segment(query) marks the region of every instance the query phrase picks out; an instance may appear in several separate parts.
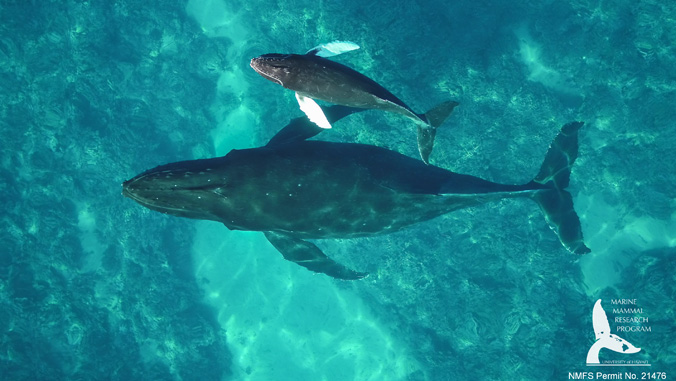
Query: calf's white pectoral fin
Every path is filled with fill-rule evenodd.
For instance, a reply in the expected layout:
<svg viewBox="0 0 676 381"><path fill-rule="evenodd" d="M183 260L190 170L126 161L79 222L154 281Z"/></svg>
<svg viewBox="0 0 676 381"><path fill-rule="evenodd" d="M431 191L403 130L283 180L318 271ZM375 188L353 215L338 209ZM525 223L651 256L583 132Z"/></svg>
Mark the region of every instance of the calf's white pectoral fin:
<svg viewBox="0 0 676 381"><path fill-rule="evenodd" d="M297 93L295 95L301 109L313 123L317 124L320 128L328 129L332 128L323 111L319 105L311 98L303 96Z"/></svg>
<svg viewBox="0 0 676 381"><path fill-rule="evenodd" d="M316 55L322 57L329 57L337 55L354 50L359 49L359 45L349 41L334 41L328 43L317 46L309 50L307 54L311 54Z"/></svg>

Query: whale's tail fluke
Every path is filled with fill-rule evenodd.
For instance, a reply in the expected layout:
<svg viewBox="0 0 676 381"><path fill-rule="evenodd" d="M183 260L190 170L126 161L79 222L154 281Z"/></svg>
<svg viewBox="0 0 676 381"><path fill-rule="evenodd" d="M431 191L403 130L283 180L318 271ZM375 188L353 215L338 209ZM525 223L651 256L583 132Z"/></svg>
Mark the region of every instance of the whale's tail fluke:
<svg viewBox="0 0 676 381"><path fill-rule="evenodd" d="M417 115L421 119L427 122L431 128L428 127L418 126L417 137L419 152L424 163L429 165L429 157L432 151L437 128L442 125L452 112L454 108L458 105L458 102L452 101L446 101L434 107L423 115Z"/></svg>
<svg viewBox="0 0 676 381"><path fill-rule="evenodd" d="M437 128L441 126L450 115L454 109L460 103L453 101L446 101L442 103L437 105L425 113L424 117L427 121L433 128Z"/></svg>
<svg viewBox="0 0 676 381"><path fill-rule="evenodd" d="M572 195L564 189L569 185L569 180L572 166L577 157L578 151L578 131L584 123L580 122L572 122L565 125L552 143L547 153L539 173L529 185L542 190L533 193L532 198L537 202L544 214L547 222L557 235L564 246L570 251L577 254L584 254L591 251L584 243L580 221L573 207Z"/></svg>

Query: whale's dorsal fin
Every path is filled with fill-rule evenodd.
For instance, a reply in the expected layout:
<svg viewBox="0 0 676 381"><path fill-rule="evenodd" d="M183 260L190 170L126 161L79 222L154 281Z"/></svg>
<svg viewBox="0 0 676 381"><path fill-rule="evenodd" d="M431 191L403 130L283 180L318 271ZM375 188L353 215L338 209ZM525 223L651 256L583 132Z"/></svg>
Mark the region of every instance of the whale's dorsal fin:
<svg viewBox="0 0 676 381"><path fill-rule="evenodd" d="M309 50L306 54L309 55L314 55L322 57L329 57L337 55L354 50L361 48L356 44L352 42L348 41L334 41L328 43L317 46Z"/></svg>
<svg viewBox="0 0 676 381"><path fill-rule="evenodd" d="M286 233L274 232L269 231L264 233L269 242L282 254L284 258L317 273L322 273L338 279L354 280L363 278L369 274L354 271L330 259L315 245Z"/></svg>

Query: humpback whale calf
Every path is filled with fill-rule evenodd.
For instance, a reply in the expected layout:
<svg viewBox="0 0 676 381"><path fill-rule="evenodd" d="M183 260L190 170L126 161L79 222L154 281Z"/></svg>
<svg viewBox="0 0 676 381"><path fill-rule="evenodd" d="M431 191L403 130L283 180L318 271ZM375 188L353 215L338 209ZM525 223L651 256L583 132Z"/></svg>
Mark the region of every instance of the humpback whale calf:
<svg viewBox="0 0 676 381"><path fill-rule="evenodd" d="M181 217L218 221L232 230L261 231L284 258L313 271L341 279L359 279L367 274L352 270L332 260L308 239L354 238L389 233L452 211L506 198L526 197L535 201L543 211L547 222L567 249L580 255L590 251L583 242L579 219L573 208L572 197L565 189L569 184L570 169L577 156L579 122L567 123L550 146L538 175L532 181L522 185L499 184L432 166L390 150L369 145L306 140L322 130L303 117L294 120L263 147L231 151L223 157L184 161L163 165L142 173L123 183L123 194L149 209ZM332 106L326 110L327 119L334 121L359 110L342 106Z"/></svg>
<svg viewBox="0 0 676 381"><path fill-rule="evenodd" d="M355 43L336 41L315 47L303 55L270 53L251 59L250 65L255 71L265 78L295 92L301 109L305 112L309 119L322 128L331 128L331 124L323 113L321 107L312 99L317 99L336 104L358 108L377 109L401 114L414 120L418 124L417 136L418 150L423 161L428 164L437 128L444 122L453 109L459 103L452 101L443 102L424 114L417 114L402 101L386 89L368 77L344 65L324 58L359 48Z"/></svg>

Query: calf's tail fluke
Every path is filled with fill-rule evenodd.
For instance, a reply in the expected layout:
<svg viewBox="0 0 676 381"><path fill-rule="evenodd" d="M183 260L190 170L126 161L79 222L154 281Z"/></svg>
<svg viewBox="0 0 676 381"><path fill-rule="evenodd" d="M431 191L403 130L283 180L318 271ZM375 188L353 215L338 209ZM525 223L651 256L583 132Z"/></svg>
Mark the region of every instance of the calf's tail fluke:
<svg viewBox="0 0 676 381"><path fill-rule="evenodd" d="M459 103L454 101L446 101L442 103L437 105L425 113L424 116L427 121L433 128L437 128L441 126L444 122L450 115L454 109Z"/></svg>
<svg viewBox="0 0 676 381"><path fill-rule="evenodd" d="M572 122L563 126L561 131L552 143L547 153L539 173L530 184L535 188L540 190L533 193L532 198L537 202L544 214L547 222L557 235L564 246L570 251L577 254L584 254L591 251L584 243L580 221L574 209L571 194L565 190L569 183L571 168L578 155L578 130L583 126L584 122Z"/></svg>
<svg viewBox="0 0 676 381"><path fill-rule="evenodd" d="M458 104L458 102L452 101L446 101L434 107L423 115L418 114L418 117L428 123L430 127L426 128L427 127L418 126L417 135L417 140L419 151L421 158L425 164L429 164L429 157L432 151L437 127L441 126L445 120L449 117L453 110Z"/></svg>

